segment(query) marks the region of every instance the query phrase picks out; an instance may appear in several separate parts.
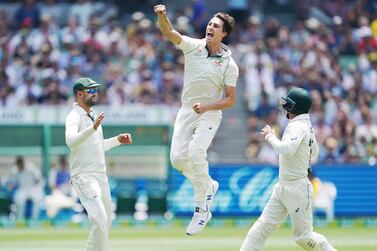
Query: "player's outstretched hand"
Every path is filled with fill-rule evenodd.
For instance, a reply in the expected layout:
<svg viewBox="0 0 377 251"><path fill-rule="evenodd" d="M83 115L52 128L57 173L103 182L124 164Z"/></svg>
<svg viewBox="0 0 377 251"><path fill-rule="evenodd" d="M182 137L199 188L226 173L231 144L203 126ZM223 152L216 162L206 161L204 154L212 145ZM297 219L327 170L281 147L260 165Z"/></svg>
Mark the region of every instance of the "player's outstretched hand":
<svg viewBox="0 0 377 251"><path fill-rule="evenodd" d="M124 134L119 134L117 137L118 141L122 144L132 144L132 138L131 134L127 133L122 133Z"/></svg>
<svg viewBox="0 0 377 251"><path fill-rule="evenodd" d="M162 15L166 14L166 6L164 5L158 5L154 6L154 12L158 15Z"/></svg>
<svg viewBox="0 0 377 251"><path fill-rule="evenodd" d="M263 129L262 127L261 134L263 135L274 134L275 136L275 130L268 125L266 125Z"/></svg>
<svg viewBox="0 0 377 251"><path fill-rule="evenodd" d="M96 131L97 129L101 123L104 118L104 112L101 112L97 117L94 122L93 127Z"/></svg>

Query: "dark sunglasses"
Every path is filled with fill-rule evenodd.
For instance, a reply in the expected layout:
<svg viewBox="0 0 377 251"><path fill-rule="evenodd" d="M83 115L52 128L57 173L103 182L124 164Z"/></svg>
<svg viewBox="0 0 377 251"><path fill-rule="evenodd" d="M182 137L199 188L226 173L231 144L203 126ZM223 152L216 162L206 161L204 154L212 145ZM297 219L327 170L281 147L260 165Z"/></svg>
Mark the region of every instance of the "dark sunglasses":
<svg viewBox="0 0 377 251"><path fill-rule="evenodd" d="M92 88L90 89L84 89L83 91L88 93L89 94L93 94L97 93L97 89L96 88Z"/></svg>

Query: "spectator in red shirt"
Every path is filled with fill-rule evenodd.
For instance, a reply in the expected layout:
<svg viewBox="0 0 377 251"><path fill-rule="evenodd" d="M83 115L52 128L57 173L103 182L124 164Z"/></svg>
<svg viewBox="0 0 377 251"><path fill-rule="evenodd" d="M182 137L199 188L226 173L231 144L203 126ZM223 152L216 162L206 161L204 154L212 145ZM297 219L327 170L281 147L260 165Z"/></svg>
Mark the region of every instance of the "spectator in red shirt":
<svg viewBox="0 0 377 251"><path fill-rule="evenodd" d="M358 49L360 54L365 53L363 54L368 54L373 52L377 52L377 40L373 37L372 30L367 26L363 26L365 27L360 28L359 34L361 38L361 40L358 45Z"/></svg>

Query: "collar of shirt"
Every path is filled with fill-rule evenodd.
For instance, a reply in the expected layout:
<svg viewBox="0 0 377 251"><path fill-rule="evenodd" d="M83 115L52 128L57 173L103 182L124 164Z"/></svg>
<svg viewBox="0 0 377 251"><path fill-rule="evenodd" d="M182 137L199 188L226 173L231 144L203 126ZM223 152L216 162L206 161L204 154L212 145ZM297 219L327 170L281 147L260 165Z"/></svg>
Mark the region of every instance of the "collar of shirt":
<svg viewBox="0 0 377 251"><path fill-rule="evenodd" d="M290 120L289 119L289 123L296 121L305 120L310 120L310 118L309 114L305 113L307 114L301 114L297 116Z"/></svg>
<svg viewBox="0 0 377 251"><path fill-rule="evenodd" d="M229 47L222 43L221 44L221 53L213 55L210 55L210 51L207 44L205 43L205 49L207 50L208 56L206 57L215 57L220 58L225 57L229 57L231 56L231 52L229 48ZM205 41L205 39L203 40Z"/></svg>
<svg viewBox="0 0 377 251"><path fill-rule="evenodd" d="M74 104L73 102L73 108L81 114L84 115L88 115L93 121L94 119L94 112L91 108L90 111L90 113L87 113L81 106L80 107L76 101Z"/></svg>

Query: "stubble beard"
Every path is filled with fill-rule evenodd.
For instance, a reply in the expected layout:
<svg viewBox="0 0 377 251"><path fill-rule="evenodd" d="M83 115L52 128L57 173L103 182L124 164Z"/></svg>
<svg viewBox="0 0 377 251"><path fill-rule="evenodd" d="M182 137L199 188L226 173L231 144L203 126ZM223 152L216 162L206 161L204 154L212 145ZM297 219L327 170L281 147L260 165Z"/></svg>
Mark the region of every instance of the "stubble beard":
<svg viewBox="0 0 377 251"><path fill-rule="evenodd" d="M95 99L92 95L91 97L85 100L86 105L89 107L91 107L95 105L96 103L96 97Z"/></svg>

